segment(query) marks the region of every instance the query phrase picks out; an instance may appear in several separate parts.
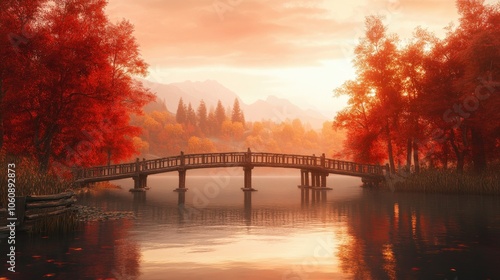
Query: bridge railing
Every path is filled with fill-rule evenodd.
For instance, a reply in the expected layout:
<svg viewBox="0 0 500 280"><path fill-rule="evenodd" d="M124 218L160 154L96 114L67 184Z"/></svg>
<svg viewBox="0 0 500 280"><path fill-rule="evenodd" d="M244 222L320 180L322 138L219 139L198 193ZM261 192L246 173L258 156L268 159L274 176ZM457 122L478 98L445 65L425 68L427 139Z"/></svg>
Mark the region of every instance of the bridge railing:
<svg viewBox="0 0 500 280"><path fill-rule="evenodd" d="M122 164L106 166L100 166L87 168L77 169L73 171L75 179L81 179L97 177L117 175L126 174L131 174L136 172L136 163L125 163L127 164Z"/></svg>
<svg viewBox="0 0 500 280"><path fill-rule="evenodd" d="M168 157L164 158L149 160L143 160L142 162L138 161L138 166L136 166L136 170L141 171L160 169L167 168L172 168L180 165L181 161L181 156L171 156L173 157Z"/></svg>
<svg viewBox="0 0 500 280"><path fill-rule="evenodd" d="M333 169L343 171L347 171L359 173L366 173L371 174L382 175L383 169L383 167L379 165L361 164L352 162L342 161L330 159L326 159L325 162L325 168L329 169Z"/></svg>
<svg viewBox="0 0 500 280"><path fill-rule="evenodd" d="M137 161L133 163L129 163L106 166L101 166L82 169L74 170L75 179L84 179L100 177L123 175L131 175L142 171L168 169L173 169L185 166L191 167L207 165L207 166L221 164L233 164L237 165L246 164L253 164L292 166L300 168L315 167L333 170L378 175L383 175L384 166L377 165L362 164L325 158L324 155L320 156L312 156L288 154L262 153L240 152L217 153L197 154L183 154L181 151L181 155L157 159Z"/></svg>
<svg viewBox="0 0 500 280"><path fill-rule="evenodd" d="M321 166L320 157L309 156L288 154L259 153L251 153L251 163L272 164L294 165L301 166L299 165L308 166Z"/></svg>
<svg viewBox="0 0 500 280"><path fill-rule="evenodd" d="M184 165L202 165L219 164L217 163L226 164L236 164L245 163L246 157L246 153L240 152L231 152L227 153L221 153L199 154L190 154L184 155Z"/></svg>

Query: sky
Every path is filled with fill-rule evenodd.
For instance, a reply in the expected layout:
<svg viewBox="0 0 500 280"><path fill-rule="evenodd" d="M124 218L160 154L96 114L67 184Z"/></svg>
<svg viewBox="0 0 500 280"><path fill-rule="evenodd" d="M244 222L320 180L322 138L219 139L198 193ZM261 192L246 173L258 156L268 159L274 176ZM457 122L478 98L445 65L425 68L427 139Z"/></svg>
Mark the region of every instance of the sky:
<svg viewBox="0 0 500 280"><path fill-rule="evenodd" d="M418 26L425 28L442 38L445 34L444 28L458 19L454 0L448 0L272 0L109 0L107 12L112 22L127 18L135 27L135 35L144 59L150 66L148 80L160 83L182 82L188 80L196 81L215 80L237 93L244 102L248 104L271 95L288 99L300 107L317 109L329 118L346 106L347 98L334 98L333 91L347 80L355 78L355 71L351 62L354 56L353 51L359 37L363 37L365 16L382 15L390 33L397 33L401 39L411 38L413 30Z"/></svg>

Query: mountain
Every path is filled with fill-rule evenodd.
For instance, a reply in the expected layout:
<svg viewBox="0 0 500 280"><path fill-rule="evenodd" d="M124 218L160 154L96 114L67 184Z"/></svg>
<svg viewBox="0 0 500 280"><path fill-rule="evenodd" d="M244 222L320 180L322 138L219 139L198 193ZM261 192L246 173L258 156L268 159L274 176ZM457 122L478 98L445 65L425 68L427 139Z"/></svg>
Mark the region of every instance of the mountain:
<svg viewBox="0 0 500 280"><path fill-rule="evenodd" d="M297 118L301 120L304 124L308 123L315 129L322 128L323 123L328 119L320 113L309 109L305 110L292 103L287 99L280 98L273 96L268 96L266 100L259 100L249 105L242 106L247 120L270 120L276 122L280 122Z"/></svg>
<svg viewBox="0 0 500 280"><path fill-rule="evenodd" d="M219 99L224 106L232 106L236 97L240 103L242 103L241 99L233 92L220 84L216 81L212 80L200 81L187 81L179 83L175 83L165 84L155 83L145 80L141 80L145 86L151 89L157 95L158 99L164 101L167 107L168 111L175 113L177 109L178 103L181 97L186 105L190 103L195 110L203 98L208 108L212 106L215 108Z"/></svg>
<svg viewBox="0 0 500 280"><path fill-rule="evenodd" d="M177 109L178 103L181 97L186 105L190 103L196 111L196 109L203 98L209 109L216 106L218 100L220 100L224 106L232 106L235 99L238 99L247 121L253 121L270 120L276 122L280 122L297 118L301 120L304 124L309 123L312 128L321 128L323 123L328 118L318 112L308 109L303 109L286 99L280 98L273 96L269 96L264 100L259 100L251 104L244 103L238 95L214 80L198 81L188 81L177 83L164 84L156 83L145 80L141 80L145 86L149 88L157 95L158 99L164 102L169 112L175 113Z"/></svg>

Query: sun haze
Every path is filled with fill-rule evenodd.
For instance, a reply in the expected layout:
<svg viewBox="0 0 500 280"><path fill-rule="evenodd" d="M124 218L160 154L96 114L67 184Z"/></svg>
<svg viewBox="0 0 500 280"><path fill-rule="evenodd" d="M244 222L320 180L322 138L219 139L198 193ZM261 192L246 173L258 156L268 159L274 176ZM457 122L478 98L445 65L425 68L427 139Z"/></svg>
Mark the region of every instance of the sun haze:
<svg viewBox="0 0 500 280"><path fill-rule="evenodd" d="M404 38L410 36L415 27L421 26L441 37L445 34L444 27L458 18L454 1L442 0L355 0L346 2L334 0L285 1L243 0L212 0L158 1L110 0L107 11L112 20L129 19L135 26L135 35L140 45L143 57L150 65L148 80L161 83L192 81L216 80L238 94L244 102L250 103L271 95L286 98L304 108L315 108L329 118L346 105L346 99L334 98L331 91L346 80L354 78L354 71L351 65L354 47L364 31L364 18L369 15L383 15L389 30Z"/></svg>

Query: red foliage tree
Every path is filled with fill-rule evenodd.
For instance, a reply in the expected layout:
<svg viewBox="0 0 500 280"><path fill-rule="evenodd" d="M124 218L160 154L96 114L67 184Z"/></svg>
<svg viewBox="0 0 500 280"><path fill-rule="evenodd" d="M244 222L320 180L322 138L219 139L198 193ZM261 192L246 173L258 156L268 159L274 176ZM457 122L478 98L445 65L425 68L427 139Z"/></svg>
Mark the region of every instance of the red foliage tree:
<svg viewBox="0 0 500 280"><path fill-rule="evenodd" d="M67 165L80 164L102 164L110 160L112 151L114 162L126 158L134 152L125 146L132 147L132 137L138 134L138 130L129 126L127 116L132 113L139 113L143 105L152 100L152 95L142 85L133 79L133 75L146 75L147 65L140 57L137 43L132 35L133 29L132 25L125 21L113 25L108 21L104 11L106 0L86 0L70 1L58 0L53 3L46 1L42 3L43 7L32 21L31 27L33 34L20 54L30 64L20 68L24 75L3 78L3 82L16 89L6 93L7 99L13 101L18 111L12 112L4 122L7 135L3 137L8 152L30 154L36 157L43 171L48 170L51 162Z"/></svg>

